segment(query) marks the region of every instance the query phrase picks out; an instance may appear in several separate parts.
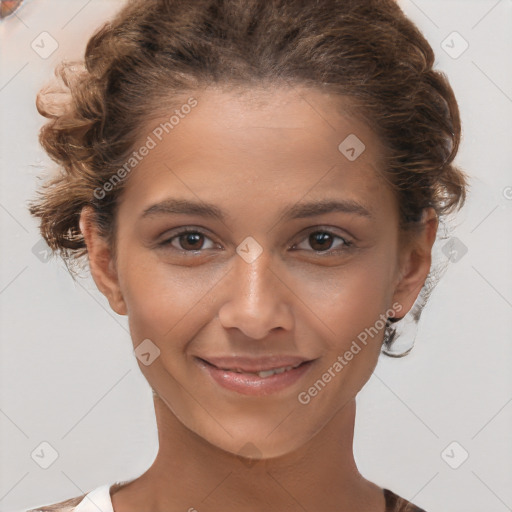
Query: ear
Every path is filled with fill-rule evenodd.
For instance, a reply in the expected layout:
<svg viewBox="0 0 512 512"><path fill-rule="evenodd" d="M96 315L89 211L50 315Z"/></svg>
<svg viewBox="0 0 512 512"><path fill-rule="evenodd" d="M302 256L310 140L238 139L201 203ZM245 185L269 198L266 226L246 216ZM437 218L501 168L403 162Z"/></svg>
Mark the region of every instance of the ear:
<svg viewBox="0 0 512 512"><path fill-rule="evenodd" d="M438 218L434 209L429 207L423 211L421 226L418 231L410 235L410 238L404 242L401 248L399 275L392 300L402 305L402 309L399 314L403 316L408 313L414 304L430 272L431 262L432 247L435 241L438 225Z"/></svg>
<svg viewBox="0 0 512 512"><path fill-rule="evenodd" d="M113 311L120 315L127 315L127 310L126 305L120 289L115 263L109 246L106 240L100 235L97 224L94 211L91 207L84 207L81 212L79 224L82 233L86 243L90 269L93 278L98 288L105 296L108 300Z"/></svg>

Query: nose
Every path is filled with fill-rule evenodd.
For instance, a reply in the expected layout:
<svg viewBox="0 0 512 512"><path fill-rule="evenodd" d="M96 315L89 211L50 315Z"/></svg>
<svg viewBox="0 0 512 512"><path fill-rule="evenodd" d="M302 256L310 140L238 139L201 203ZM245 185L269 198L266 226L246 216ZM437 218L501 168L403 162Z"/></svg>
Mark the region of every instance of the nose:
<svg viewBox="0 0 512 512"><path fill-rule="evenodd" d="M291 330L293 326L293 319L290 302L293 295L288 288L278 276L278 272L271 265L269 253L264 251L257 259L250 263L246 262L243 258L236 256L233 268L229 274L226 286L228 287L226 298L219 310L218 314L220 322L224 328L236 328L243 332L245 336L255 339L264 339L270 331L280 328L287 330Z"/></svg>

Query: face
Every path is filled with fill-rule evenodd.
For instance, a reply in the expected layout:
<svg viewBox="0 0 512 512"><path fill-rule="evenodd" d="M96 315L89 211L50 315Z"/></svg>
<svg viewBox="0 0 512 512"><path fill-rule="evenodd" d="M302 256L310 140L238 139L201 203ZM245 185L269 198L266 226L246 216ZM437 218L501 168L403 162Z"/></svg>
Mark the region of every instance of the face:
<svg viewBox="0 0 512 512"><path fill-rule="evenodd" d="M117 312L128 315L134 347L147 354L138 364L150 385L187 428L220 448L236 454L250 441L262 457L276 457L306 444L359 391L371 375L380 352L386 316L403 316L413 303L428 272L430 261L415 266L399 244L398 206L392 192L378 175L383 151L376 136L367 126L344 114L341 100L307 89L284 89L240 95L214 90L193 94L198 104L166 133L158 125L169 120L170 114L145 126L140 147L151 138L155 144L132 172L121 197L117 220L115 277L107 279L92 257L93 275ZM297 368L269 376L255 371L300 364ZM352 138L339 149L340 144L352 133Z"/></svg>

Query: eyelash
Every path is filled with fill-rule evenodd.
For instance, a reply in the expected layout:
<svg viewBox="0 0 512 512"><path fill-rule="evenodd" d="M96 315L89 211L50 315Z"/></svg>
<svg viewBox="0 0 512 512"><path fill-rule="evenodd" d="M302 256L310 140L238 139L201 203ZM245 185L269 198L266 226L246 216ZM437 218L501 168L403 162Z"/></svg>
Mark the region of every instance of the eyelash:
<svg viewBox="0 0 512 512"><path fill-rule="evenodd" d="M294 244L295 247L304 241L307 241L310 235L317 233L327 234L336 239L340 239L343 243L342 248L334 249L331 248L324 251L315 251L313 248L311 251L318 255L329 255L338 254L354 247L353 243L345 238L326 229L320 227L318 228L312 229L306 233L304 238L298 244ZM182 236L190 233L203 235L206 238L211 240L209 236L206 233L199 229L185 229L177 233L171 237L159 243L158 246L163 248L172 247L172 249L187 255L192 254L196 254L204 251L208 249L187 250L183 249L179 249L171 245L173 240L178 239Z"/></svg>

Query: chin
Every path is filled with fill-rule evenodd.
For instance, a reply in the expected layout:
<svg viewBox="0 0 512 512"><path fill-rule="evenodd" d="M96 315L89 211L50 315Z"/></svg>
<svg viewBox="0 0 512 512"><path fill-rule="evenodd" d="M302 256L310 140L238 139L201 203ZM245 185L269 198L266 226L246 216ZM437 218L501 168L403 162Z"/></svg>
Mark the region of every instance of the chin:
<svg viewBox="0 0 512 512"><path fill-rule="evenodd" d="M306 435L302 441L299 435L289 433L288 429L283 429L279 432L279 422L273 422L272 426L265 424L265 428L256 428L255 424L248 428L241 429L240 425L231 427L228 425L223 425L226 430L216 424L208 427L206 432L195 432L209 443L224 451L236 456L240 457L242 462L250 465L260 460L276 458L286 455L297 450L309 440Z"/></svg>

